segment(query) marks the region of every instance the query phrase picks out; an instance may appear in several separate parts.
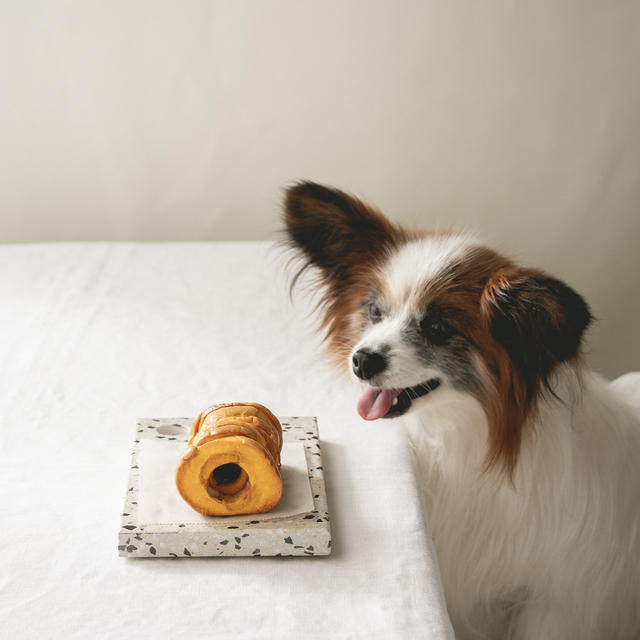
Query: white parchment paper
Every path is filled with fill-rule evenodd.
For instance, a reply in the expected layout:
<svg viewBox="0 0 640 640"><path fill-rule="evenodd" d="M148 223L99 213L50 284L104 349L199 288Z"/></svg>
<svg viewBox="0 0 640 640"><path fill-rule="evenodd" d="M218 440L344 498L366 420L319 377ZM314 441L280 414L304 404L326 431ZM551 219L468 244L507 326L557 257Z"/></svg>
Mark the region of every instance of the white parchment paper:
<svg viewBox="0 0 640 640"><path fill-rule="evenodd" d="M193 510L182 498L176 489L174 473L180 457L186 448L185 442L160 440L141 440L138 461L140 477L140 488L138 500L138 518L141 525L174 523L181 524L208 523L217 521L228 523L250 519L252 515L230 516L205 516ZM281 500L270 512L256 515L261 521L295 515L313 510L314 506L308 475L304 446L300 443L284 443L281 454L282 465L283 493Z"/></svg>

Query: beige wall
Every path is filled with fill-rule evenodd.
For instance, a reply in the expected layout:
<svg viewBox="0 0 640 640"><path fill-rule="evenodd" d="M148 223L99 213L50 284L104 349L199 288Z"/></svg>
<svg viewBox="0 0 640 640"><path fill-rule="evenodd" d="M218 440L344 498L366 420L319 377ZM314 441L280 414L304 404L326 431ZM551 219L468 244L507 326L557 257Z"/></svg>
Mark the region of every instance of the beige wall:
<svg viewBox="0 0 640 640"><path fill-rule="evenodd" d="M273 239L282 185L303 177L339 185L377 204L397 220L426 226L445 225L469 228L512 255L558 274L588 296L599 321L591 333L592 361L609 376L640 366L640 347L635 330L640 316L640 257L640 2L582 0L482 1L252 1L0 1L0 241Z"/></svg>

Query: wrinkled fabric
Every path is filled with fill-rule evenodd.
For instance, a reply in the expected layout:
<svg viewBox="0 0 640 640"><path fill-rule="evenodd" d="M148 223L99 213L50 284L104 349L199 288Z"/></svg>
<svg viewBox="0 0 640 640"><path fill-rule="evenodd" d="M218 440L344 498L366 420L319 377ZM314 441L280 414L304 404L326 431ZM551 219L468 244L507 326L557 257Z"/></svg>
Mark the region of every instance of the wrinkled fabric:
<svg viewBox="0 0 640 640"><path fill-rule="evenodd" d="M0 465L2 570L0 574L0 635L9 638L123 638L127 637L222 638L452 638L430 536L421 508L417 485L405 436L391 420L368 425L356 415L357 390L331 366L321 350L312 296L299 289L289 301L287 260L274 245L263 243L210 243L202 244L77 244L0 246ZM318 416L333 538L333 555L322 558L205 558L136 560L117 557L117 539L136 418L144 416L192 416L213 402L255 400L280 415L314 415Z"/></svg>

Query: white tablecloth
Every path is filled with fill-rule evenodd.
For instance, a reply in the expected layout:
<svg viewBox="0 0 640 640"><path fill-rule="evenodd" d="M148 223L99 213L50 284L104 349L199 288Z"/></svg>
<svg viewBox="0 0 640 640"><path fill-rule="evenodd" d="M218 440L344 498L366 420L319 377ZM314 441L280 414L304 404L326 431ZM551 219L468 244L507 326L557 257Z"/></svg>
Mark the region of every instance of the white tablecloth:
<svg viewBox="0 0 640 640"><path fill-rule="evenodd" d="M79 244L0 246L0 477L2 568L0 575L0 635L4 638L297 638L452 638L429 533L425 524L405 437L393 422L365 423L355 413L356 392L347 378L339 377L321 354L310 299L299 293L289 302L283 255L271 245L249 243L201 244ZM235 400L261 401L279 415L318 415L333 537L333 555L324 558L124 559L117 556L117 537L136 417L193 415L213 402Z"/></svg>

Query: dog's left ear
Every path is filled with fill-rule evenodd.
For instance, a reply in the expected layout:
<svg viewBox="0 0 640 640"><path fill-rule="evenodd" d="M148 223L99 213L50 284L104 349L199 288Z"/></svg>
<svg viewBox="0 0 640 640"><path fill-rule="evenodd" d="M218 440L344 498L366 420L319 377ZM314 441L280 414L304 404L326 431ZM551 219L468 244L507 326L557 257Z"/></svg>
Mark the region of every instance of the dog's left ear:
<svg viewBox="0 0 640 640"><path fill-rule="evenodd" d="M548 376L557 363L571 359L578 354L583 334L592 319L588 305L580 295L564 283L536 270L514 268L499 271L492 276L486 285L482 295L481 308L493 338L502 345L526 384L528 400L535 394L541 382L546 384Z"/></svg>
<svg viewBox="0 0 640 640"><path fill-rule="evenodd" d="M288 234L294 246L303 252L309 263L319 267L328 283L342 282L350 277L355 270L369 264L382 254L385 247L393 245L403 233L401 229L390 223L382 214L355 198L341 191L311 182L301 182L287 190L284 205L284 218Z"/></svg>

